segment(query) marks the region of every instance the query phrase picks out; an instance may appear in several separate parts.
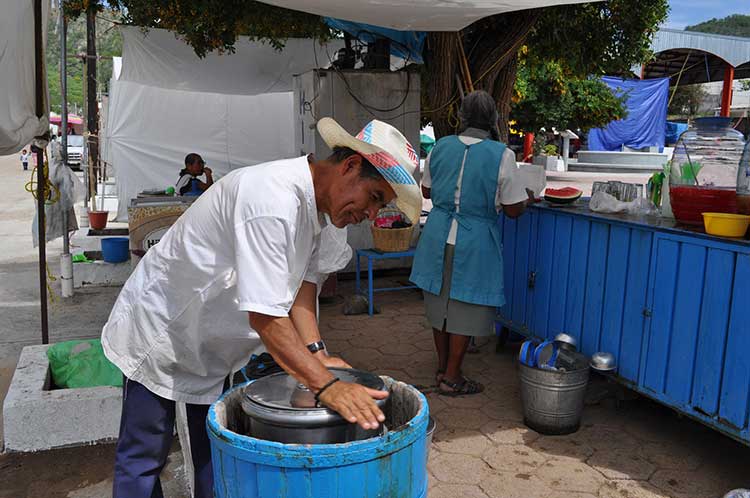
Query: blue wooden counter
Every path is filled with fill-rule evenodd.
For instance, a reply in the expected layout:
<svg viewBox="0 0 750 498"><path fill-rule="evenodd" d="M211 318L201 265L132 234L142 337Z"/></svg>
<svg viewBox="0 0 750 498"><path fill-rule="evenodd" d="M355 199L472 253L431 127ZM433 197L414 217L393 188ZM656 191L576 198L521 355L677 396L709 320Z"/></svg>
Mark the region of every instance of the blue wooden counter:
<svg viewBox="0 0 750 498"><path fill-rule="evenodd" d="M510 329L527 336L550 338L563 331L577 338L582 351L588 355L600 350L615 354L618 364L618 380L640 392L750 445L750 241L725 239L682 228L660 218L596 214L583 204L570 208L536 206L518 220L500 219L504 250L506 306L501 311L501 321Z"/></svg>

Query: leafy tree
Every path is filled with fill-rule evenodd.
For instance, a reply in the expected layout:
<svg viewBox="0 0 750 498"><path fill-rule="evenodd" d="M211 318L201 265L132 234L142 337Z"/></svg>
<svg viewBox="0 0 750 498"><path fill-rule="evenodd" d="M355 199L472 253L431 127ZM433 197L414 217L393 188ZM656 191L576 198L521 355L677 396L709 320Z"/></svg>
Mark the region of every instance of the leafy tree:
<svg viewBox="0 0 750 498"><path fill-rule="evenodd" d="M670 89L670 101L668 109L668 114L674 116L683 116L691 118L697 115L701 105L707 95L707 92L702 84L696 84L692 85L683 85Z"/></svg>
<svg viewBox="0 0 750 498"><path fill-rule="evenodd" d="M486 90L496 98L500 115L501 134L507 137L515 80L519 65L518 52L525 44L534 54L543 54L544 59L559 61L566 73L583 81L590 75L625 74L633 64L645 61L650 57L650 41L658 26L667 16L667 0L607 0L602 2L511 12L481 19L460 32L466 58L476 88ZM334 35L319 16L274 7L250 0L108 0L107 5L122 12L125 21L142 26L169 29L188 42L200 57L213 50L231 51L238 36L245 35L280 47L287 37L299 36L327 38ZM454 127L450 117L455 115L459 92L455 76L460 73L457 33L428 33L422 70L423 92L423 114L432 121L439 136L452 132ZM65 0L65 13L74 17L91 8L101 8L96 0Z"/></svg>
<svg viewBox="0 0 750 498"><path fill-rule="evenodd" d="M82 59L78 56L86 52L86 29L84 17L69 19L67 34L67 94L70 113L76 108L82 111L84 103L83 95L84 67ZM120 56L122 52L122 40L118 31L114 29L112 23L103 18L97 18L97 51L99 55L104 57L97 62L97 77L99 92L108 93L109 83L112 72L112 61L111 56ZM61 113L60 62L60 37L58 23L58 10L53 8L50 13L48 24L48 37L46 51L46 61L48 73L48 85L50 96L50 109L57 113ZM116 13L106 10L101 13L105 18L116 19Z"/></svg>
<svg viewBox="0 0 750 498"><path fill-rule="evenodd" d="M732 36L746 37L750 38L750 15L734 14L721 19L714 18L710 20L694 25L685 27L685 30L690 31L709 33Z"/></svg>
<svg viewBox="0 0 750 498"><path fill-rule="evenodd" d="M600 79L571 77L559 61L543 60L534 60L521 53L511 113L517 128L526 132L535 132L542 128L549 129L553 127L559 130L579 128L587 132L590 128L603 126L613 120L624 118L626 114L623 105L626 97L617 97Z"/></svg>

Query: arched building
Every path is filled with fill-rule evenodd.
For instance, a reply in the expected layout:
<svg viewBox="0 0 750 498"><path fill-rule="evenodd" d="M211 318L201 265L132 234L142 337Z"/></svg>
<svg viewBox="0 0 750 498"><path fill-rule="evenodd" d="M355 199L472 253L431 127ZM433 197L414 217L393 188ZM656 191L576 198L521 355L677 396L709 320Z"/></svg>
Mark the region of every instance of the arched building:
<svg viewBox="0 0 750 498"><path fill-rule="evenodd" d="M657 32L651 46L656 57L640 69L641 78L670 77L670 87L679 84L693 84L719 81L723 81L721 104L721 116L729 116L732 99L732 82L736 79L750 78L750 38L746 38L670 29L662 29Z"/></svg>

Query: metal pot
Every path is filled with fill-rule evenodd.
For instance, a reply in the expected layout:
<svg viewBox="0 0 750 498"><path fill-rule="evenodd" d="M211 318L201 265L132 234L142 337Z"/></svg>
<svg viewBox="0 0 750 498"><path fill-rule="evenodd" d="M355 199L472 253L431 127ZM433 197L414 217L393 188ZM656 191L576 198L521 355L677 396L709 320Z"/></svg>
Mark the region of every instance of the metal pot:
<svg viewBox="0 0 750 498"><path fill-rule="evenodd" d="M285 443L312 444L335 444L370 438L381 434L383 425L373 430L365 430L356 424L349 423L337 413L324 407L315 407L314 394L284 371L257 380L246 385L241 407L249 419L250 435L256 438ZM385 390L382 378L370 373L351 369L341 369L335 368L330 371L343 381L358 383L372 389ZM375 400L379 407L384 408L386 400Z"/></svg>

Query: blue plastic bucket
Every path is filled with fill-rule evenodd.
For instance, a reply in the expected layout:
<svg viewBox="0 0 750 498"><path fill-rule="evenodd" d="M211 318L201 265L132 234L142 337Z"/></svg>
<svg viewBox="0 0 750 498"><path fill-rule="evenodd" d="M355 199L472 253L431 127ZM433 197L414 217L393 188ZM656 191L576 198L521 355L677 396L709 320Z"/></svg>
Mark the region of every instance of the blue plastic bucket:
<svg viewBox="0 0 750 498"><path fill-rule="evenodd" d="M343 444L284 444L246 436L232 430L243 431L244 420L232 418L244 416L240 405L245 383L230 390L211 406L207 419L207 429L211 445L215 498L373 498L378 497L427 498L427 460L431 433L428 437L429 409L425 396L411 386L387 378L386 385L391 387L392 396L404 396L416 401L416 414L406 423L382 436Z"/></svg>
<svg viewBox="0 0 750 498"><path fill-rule="evenodd" d="M101 248L104 261L110 263L120 263L128 260L129 256L129 239L126 237L111 237L101 239Z"/></svg>

